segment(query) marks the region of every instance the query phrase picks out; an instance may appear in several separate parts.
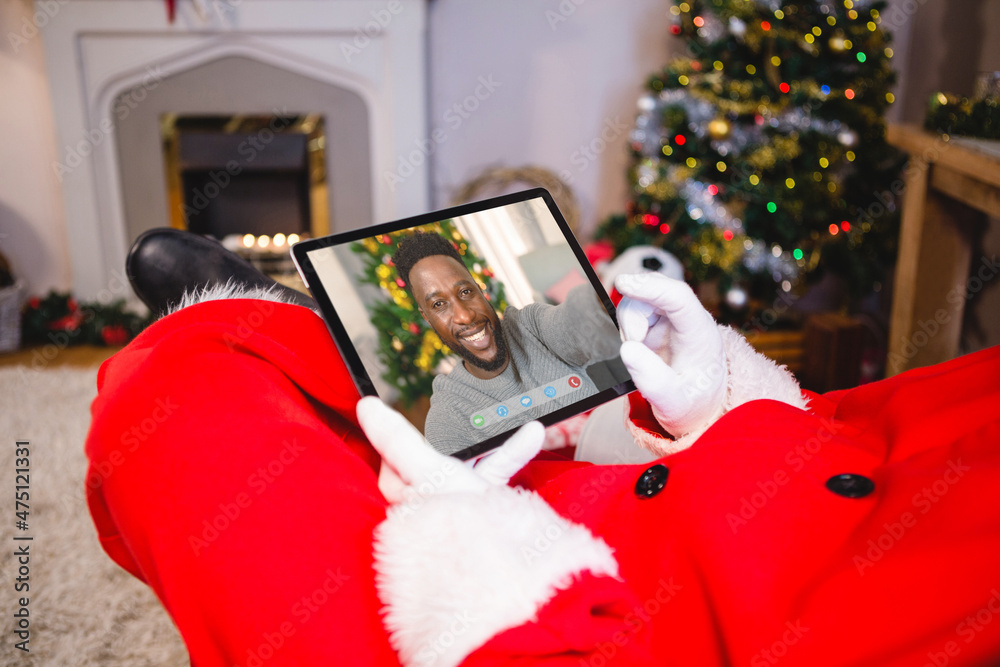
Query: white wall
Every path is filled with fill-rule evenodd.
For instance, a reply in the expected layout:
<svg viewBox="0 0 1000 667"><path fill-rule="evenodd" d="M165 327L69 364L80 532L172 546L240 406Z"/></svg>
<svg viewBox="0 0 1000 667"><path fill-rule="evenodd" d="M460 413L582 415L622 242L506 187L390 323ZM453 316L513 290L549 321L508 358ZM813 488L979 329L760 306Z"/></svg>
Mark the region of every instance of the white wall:
<svg viewBox="0 0 1000 667"><path fill-rule="evenodd" d="M444 140L436 145L431 175L433 204L447 206L456 190L486 167L534 165L569 174L581 209L582 230L588 231L607 214L623 211L626 195L627 135L634 121L637 99L647 76L666 65L673 40L669 34L669 3L665 0L543 0L508 0L501 2L450 0L433 0L429 12L430 123L444 131ZM488 95L485 85L478 90L486 96L474 111L459 113L453 108L475 94L481 79L499 84Z"/></svg>
<svg viewBox="0 0 1000 667"><path fill-rule="evenodd" d="M670 42L667 0L636 0L626 3L597 0L511 0L507 2L436 0L429 3L430 130L442 128L444 139L431 156L433 206L446 206L453 191L488 165L540 165L569 175L581 206L583 229L587 231L607 214L622 210L626 196L627 134L634 120L636 100L647 76L667 63ZM0 58L0 90L19 92L8 96L0 109L0 229L2 246L29 282L32 293L71 286L62 200L51 167L57 155L40 39L35 35L15 53L5 37ZM34 9L27 0L0 0L0 37L21 30L25 16L30 22ZM483 98L475 111L458 114L452 107L477 93ZM500 84L494 89L481 83L480 78Z"/></svg>
<svg viewBox="0 0 1000 667"><path fill-rule="evenodd" d="M626 197L627 134L635 114L635 103L647 76L663 66L680 45L669 36L668 0L505 0L431 0L429 7L429 130L442 129L431 160L432 205L447 206L454 191L488 165L538 165L569 174L580 204L585 233L608 214L622 210ZM64 212L51 165L58 155L39 37L12 46L9 34L20 34L35 11L27 0L0 0L0 90L6 94L0 108L0 249L12 259L35 293L70 286ZM896 31L896 66L902 76L891 120L920 120L927 86L947 87L941 80L984 67L1000 68L988 48L959 68L945 42L990 43L997 26L986 19L997 15L999 0L891 0L890 7L916 8ZM477 92L484 96L475 111L459 114L452 108ZM587 145L600 148L602 131L611 139L591 161L585 153ZM492 91L479 82L491 78L498 84Z"/></svg>
<svg viewBox="0 0 1000 667"><path fill-rule="evenodd" d="M33 20L34 9L28 0L0 0L0 90L4 98L0 106L0 250L12 263L17 277L26 281L30 294L40 294L52 289L69 290L71 281L62 197L52 164L57 160L57 147L42 45Z"/></svg>

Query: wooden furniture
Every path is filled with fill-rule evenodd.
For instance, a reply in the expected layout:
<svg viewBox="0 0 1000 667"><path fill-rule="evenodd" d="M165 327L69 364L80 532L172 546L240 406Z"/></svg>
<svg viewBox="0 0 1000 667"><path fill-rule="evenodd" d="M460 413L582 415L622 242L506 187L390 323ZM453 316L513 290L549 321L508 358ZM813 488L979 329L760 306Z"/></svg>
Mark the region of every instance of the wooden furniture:
<svg viewBox="0 0 1000 667"><path fill-rule="evenodd" d="M749 331L745 333L746 340L760 353L781 365L786 365L792 373L798 375L803 366L804 350L804 336L802 328L793 330L761 331Z"/></svg>
<svg viewBox="0 0 1000 667"><path fill-rule="evenodd" d="M965 304L971 294L982 288L983 278L977 275L985 270L991 279L997 271L987 262L970 276L971 247L977 230L984 225L986 216L1000 217L1000 158L963 140L945 138L912 125L889 125L887 133L889 143L909 153L910 159L902 180L892 186L897 195L905 188L889 335L887 375L894 375L910 368L929 365L953 358L957 352ZM885 198L884 193L873 193L873 200Z"/></svg>
<svg viewBox="0 0 1000 667"><path fill-rule="evenodd" d="M803 333L803 365L797 376L802 387L820 393L855 387L860 382L863 356L866 346L866 330L860 320L844 314L830 312L813 314L805 322Z"/></svg>
<svg viewBox="0 0 1000 667"><path fill-rule="evenodd" d="M807 317L802 328L791 330L765 331L750 331L745 334L747 340L757 351L779 364L786 365L799 381L803 388L820 393L857 386L860 380L862 356L866 343L864 327L858 319L838 313L817 313Z"/></svg>

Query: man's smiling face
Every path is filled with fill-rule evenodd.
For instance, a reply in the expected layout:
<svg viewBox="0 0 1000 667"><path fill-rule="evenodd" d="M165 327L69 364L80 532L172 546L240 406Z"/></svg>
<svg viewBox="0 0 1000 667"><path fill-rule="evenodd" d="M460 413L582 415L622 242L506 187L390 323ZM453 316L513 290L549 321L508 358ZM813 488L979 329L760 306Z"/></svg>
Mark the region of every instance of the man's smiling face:
<svg viewBox="0 0 1000 667"><path fill-rule="evenodd" d="M490 379L499 375L506 368L508 361L507 349L502 336L500 321L495 310L485 297L465 266L453 258L445 255L430 255L416 262L409 272L409 287L424 318L448 347L464 358L466 370L479 379Z"/></svg>

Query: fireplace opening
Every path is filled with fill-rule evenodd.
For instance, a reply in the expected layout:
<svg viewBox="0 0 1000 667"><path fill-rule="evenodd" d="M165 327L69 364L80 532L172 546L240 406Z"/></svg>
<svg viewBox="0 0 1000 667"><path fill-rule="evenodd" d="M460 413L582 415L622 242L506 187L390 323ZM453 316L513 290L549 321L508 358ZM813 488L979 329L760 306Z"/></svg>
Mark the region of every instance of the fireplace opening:
<svg viewBox="0 0 1000 667"><path fill-rule="evenodd" d="M320 114L282 115L193 115L163 114L160 119L162 146L166 169L171 226L218 238L227 247L246 257L270 275L294 274L294 268L288 256L288 247L295 239L329 234L324 119Z"/></svg>

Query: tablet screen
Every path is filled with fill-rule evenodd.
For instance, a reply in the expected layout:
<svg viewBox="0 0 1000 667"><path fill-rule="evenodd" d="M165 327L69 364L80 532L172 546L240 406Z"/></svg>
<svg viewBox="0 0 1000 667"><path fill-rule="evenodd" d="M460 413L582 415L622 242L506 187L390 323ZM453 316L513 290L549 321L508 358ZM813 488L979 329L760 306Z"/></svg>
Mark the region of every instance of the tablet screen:
<svg viewBox="0 0 1000 667"><path fill-rule="evenodd" d="M519 426L535 418L548 425L635 389L619 357L620 340L612 304L547 191L536 189L391 223L299 243L292 253L362 394L376 395L403 412L438 451L465 459L477 456L502 443Z"/></svg>

